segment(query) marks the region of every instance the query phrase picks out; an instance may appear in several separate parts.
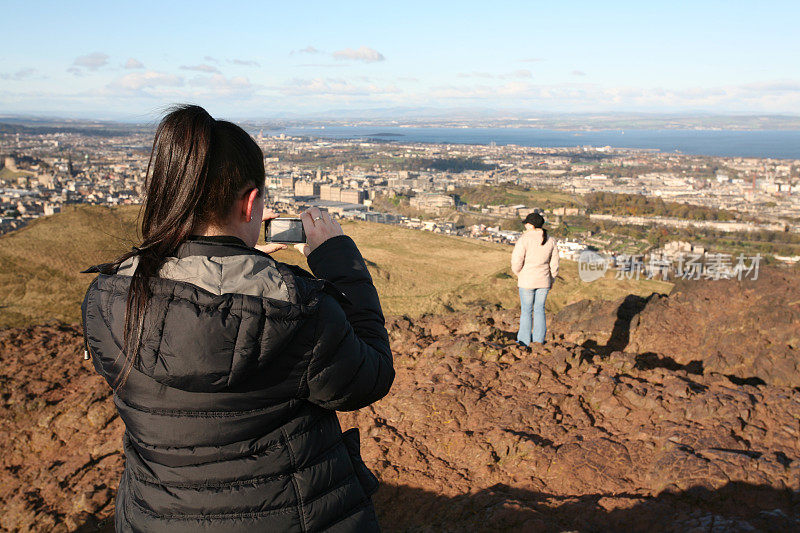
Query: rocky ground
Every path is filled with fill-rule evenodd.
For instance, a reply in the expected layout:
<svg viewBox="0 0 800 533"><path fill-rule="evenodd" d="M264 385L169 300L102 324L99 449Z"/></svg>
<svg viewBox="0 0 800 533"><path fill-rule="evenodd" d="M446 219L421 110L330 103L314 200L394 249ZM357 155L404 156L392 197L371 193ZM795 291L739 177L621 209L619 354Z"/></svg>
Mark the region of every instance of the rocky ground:
<svg viewBox="0 0 800 533"><path fill-rule="evenodd" d="M762 268L756 280L684 280L677 282L670 295L654 295L647 299L632 295L613 302L585 300L562 309L554 321L554 337L598 348L602 351L623 350L637 353L647 357L669 360L674 368L685 367L692 371L706 370L726 374L751 382L800 387L800 268Z"/></svg>
<svg viewBox="0 0 800 533"><path fill-rule="evenodd" d="M17 531L72 531L113 513L113 499L124 460L121 449L122 424L111 401L109 387L94 371L89 361L83 361L83 342L80 328L76 326L27 328L0 331L0 389L3 393L0 408L0 440L4 448L0 461L0 529Z"/></svg>
<svg viewBox="0 0 800 533"><path fill-rule="evenodd" d="M388 320L398 375L390 396L359 412L341 414L342 426L360 426L364 459L384 483L374 499L385 531L800 531L800 393L791 378L757 373L759 368L709 363L697 352L675 350L674 338L657 344L660 325L693 310L698 318L709 312L734 321L735 305L726 313L704 300L711 288L683 288L667 298L631 299L611 303L577 304L551 320L550 342L530 352L515 346L516 312L496 309L478 309L471 313ZM84 360L79 327L40 327L0 331L1 391L0 442L4 442L0 473L0 528L37 531L110 530L114 491L122 467L121 424L113 410L107 386ZM709 332L704 346L741 347ZM790 341L791 351L761 350L761 358L796 354L796 340ZM780 316L768 315L759 335L777 337L767 330ZM687 343L700 338L699 333L673 329L672 337L687 335ZM755 306L761 297L741 295ZM781 305L793 306L791 293Z"/></svg>
<svg viewBox="0 0 800 533"><path fill-rule="evenodd" d="M400 530L653 531L707 531L800 530L800 440L800 392L791 388L736 383L723 374L706 371L702 375L617 350L608 354L564 341L553 341L528 353L511 346L516 317L513 313L485 311L476 316L428 317L420 321L395 320L391 330L397 353L398 376L391 397L357 413L341 416L343 422L362 428L364 457L388 485L376 498L387 528Z"/></svg>

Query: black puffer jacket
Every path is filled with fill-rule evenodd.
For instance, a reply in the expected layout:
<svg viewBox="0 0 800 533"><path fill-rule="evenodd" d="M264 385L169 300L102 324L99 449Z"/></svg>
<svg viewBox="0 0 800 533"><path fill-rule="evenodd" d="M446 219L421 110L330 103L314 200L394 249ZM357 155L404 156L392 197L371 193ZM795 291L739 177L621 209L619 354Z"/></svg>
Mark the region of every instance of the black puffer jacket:
<svg viewBox="0 0 800 533"><path fill-rule="evenodd" d="M361 254L348 236L330 238L310 254L307 262L318 279L301 269L278 262L233 237L195 238L184 243L152 281L153 297L148 308L139 360L113 398L126 428L123 441L127 461L117 494L116 531L225 532L282 531L369 531L379 529L370 497L379 483L360 460L358 431L341 432L335 411L360 409L386 395L394 378L392 358L378 296ZM112 273L106 264L88 270L100 273L88 289L82 307L86 347L98 372L111 384L123 366L121 351L127 291L136 262L134 257Z"/></svg>

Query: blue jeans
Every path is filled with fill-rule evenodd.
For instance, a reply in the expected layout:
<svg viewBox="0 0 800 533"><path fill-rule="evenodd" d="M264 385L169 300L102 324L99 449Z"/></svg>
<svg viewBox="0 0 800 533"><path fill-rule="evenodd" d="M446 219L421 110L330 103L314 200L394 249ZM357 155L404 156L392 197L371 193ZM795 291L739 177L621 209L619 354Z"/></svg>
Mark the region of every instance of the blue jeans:
<svg viewBox="0 0 800 533"><path fill-rule="evenodd" d="M516 339L527 346L532 342L543 343L545 338L546 330L545 303L549 288L526 289L519 287L519 293L521 304L520 326L519 331Z"/></svg>

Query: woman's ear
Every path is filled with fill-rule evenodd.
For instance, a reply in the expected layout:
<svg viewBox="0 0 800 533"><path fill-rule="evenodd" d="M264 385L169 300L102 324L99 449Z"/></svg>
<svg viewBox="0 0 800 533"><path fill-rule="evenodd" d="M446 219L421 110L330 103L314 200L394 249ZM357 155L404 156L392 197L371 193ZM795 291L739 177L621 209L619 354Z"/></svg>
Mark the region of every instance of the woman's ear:
<svg viewBox="0 0 800 533"><path fill-rule="evenodd" d="M242 207L242 213L246 222L251 222L253 214L253 207L259 196L259 188L254 188L245 195L244 200ZM261 216L259 213L259 219Z"/></svg>

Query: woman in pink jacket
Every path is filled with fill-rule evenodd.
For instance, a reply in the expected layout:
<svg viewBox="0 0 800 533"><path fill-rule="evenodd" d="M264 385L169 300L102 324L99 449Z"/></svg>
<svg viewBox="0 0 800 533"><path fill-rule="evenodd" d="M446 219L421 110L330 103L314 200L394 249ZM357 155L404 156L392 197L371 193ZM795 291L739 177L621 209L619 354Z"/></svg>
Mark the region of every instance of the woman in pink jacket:
<svg viewBox="0 0 800 533"><path fill-rule="evenodd" d="M527 347L533 342L544 343L546 330L545 303L547 295L558 272L559 258L555 239L548 237L547 232L543 227L544 219L541 214L535 212L528 215L524 220L526 230L516 243L512 254L511 265L513 273L517 276L521 306L520 326L517 338L518 343Z"/></svg>

